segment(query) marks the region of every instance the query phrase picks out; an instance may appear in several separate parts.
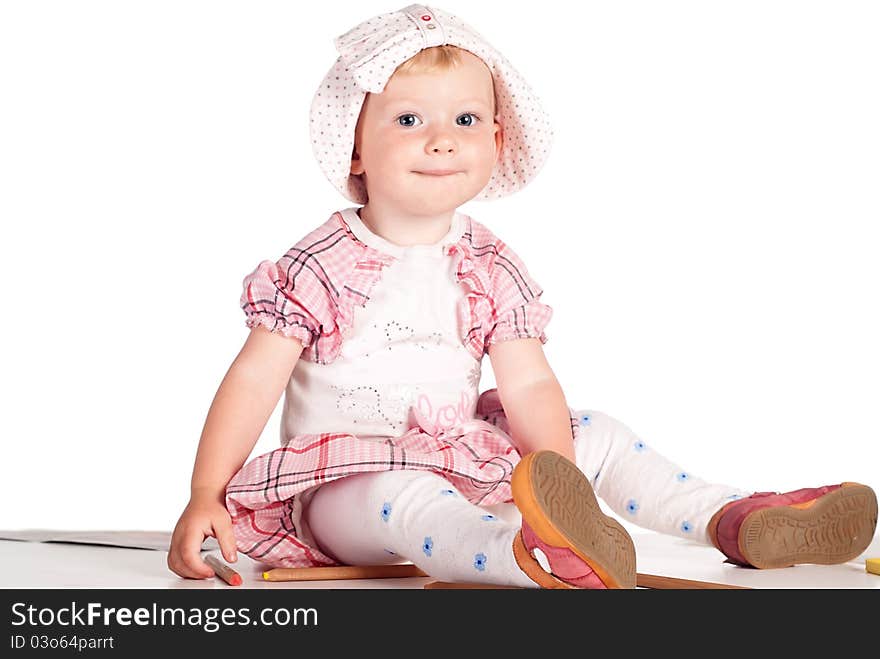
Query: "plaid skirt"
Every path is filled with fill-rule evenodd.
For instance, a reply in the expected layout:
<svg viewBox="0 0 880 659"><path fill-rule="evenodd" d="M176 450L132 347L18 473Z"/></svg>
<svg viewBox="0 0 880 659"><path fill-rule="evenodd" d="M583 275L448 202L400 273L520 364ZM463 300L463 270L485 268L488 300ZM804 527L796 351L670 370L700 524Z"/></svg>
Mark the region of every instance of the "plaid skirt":
<svg viewBox="0 0 880 659"><path fill-rule="evenodd" d="M238 550L253 559L272 567L306 567L336 565L335 561L319 550L302 523L303 506L318 486L352 474L392 470L429 470L444 476L467 500L477 505L489 505L512 501L510 483L513 470L521 456L510 440L509 426L495 388L482 392L477 403L475 418L449 429L439 430L418 425L397 437L364 439L348 433L303 434L292 437L284 446L250 460L231 479L226 490L226 505L231 517ZM574 440L579 427L574 409L569 408Z"/></svg>

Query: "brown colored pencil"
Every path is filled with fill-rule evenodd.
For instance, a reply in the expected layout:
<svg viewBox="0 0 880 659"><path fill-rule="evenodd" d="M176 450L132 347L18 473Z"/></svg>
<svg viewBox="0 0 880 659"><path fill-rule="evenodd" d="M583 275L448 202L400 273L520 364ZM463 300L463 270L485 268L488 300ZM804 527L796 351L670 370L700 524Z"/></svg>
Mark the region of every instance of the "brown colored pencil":
<svg viewBox="0 0 880 659"><path fill-rule="evenodd" d="M693 580L641 573L637 573L637 587L652 589L751 589L748 587ZM424 585L424 589L487 589L514 588L509 586L500 586L488 584L472 583L457 583L437 581L432 581Z"/></svg>
<svg viewBox="0 0 880 659"><path fill-rule="evenodd" d="M232 586L240 586L243 582L241 575L213 555L208 554L204 557L204 561L213 569L216 575Z"/></svg>
<svg viewBox="0 0 880 659"><path fill-rule="evenodd" d="M274 568L262 573L263 579L267 581L306 581L329 580L364 579L423 577L428 576L413 564L403 564L401 565L350 566L315 567L295 568Z"/></svg>
<svg viewBox="0 0 880 659"><path fill-rule="evenodd" d="M664 576L642 573L637 573L637 587L653 589L751 589L750 587L694 580Z"/></svg>

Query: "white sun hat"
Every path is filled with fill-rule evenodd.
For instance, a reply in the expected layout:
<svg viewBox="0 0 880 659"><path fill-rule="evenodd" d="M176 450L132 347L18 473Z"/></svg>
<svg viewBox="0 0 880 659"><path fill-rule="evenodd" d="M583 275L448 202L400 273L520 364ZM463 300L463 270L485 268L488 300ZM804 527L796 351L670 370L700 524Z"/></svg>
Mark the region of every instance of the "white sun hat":
<svg viewBox="0 0 880 659"><path fill-rule="evenodd" d="M313 151L324 174L345 197L358 204L367 203L367 192L361 176L351 175L350 170L357 121L367 93L380 93L397 67L423 49L448 44L467 50L483 60L492 73L497 104L496 112L503 131L503 147L489 181L475 199L484 200L506 196L521 189L536 176L548 156L553 136L549 118L531 88L507 60L467 24L447 12L421 5L410 5L400 10L370 18L334 40L339 57L322 82L313 99L310 114L310 131Z"/></svg>

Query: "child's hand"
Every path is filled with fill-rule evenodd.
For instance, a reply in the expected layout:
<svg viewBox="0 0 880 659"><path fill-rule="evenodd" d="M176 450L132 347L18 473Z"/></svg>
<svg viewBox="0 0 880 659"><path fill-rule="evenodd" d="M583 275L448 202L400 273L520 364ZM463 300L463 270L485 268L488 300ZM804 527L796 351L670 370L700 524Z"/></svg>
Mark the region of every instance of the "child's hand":
<svg viewBox="0 0 880 659"><path fill-rule="evenodd" d="M214 576L214 570L202 560L200 554L202 543L207 536L215 537L220 545L224 558L229 562L237 561L235 536L232 529L231 518L225 506L215 498L193 496L177 523L172 535L167 561L168 568L183 578L209 578Z"/></svg>

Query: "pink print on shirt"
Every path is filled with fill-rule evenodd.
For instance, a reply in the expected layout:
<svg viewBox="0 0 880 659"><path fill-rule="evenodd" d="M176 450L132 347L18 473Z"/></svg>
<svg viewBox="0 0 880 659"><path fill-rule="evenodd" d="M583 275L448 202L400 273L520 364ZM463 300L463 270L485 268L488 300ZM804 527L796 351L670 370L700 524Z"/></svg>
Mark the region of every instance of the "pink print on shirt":
<svg viewBox="0 0 880 659"><path fill-rule="evenodd" d="M448 405L440 406L435 413L429 398L424 394L420 395L416 405L411 408L414 416L420 427L430 434L435 436L440 431L448 430L471 419L471 410L476 398L472 393L461 391L458 405Z"/></svg>

